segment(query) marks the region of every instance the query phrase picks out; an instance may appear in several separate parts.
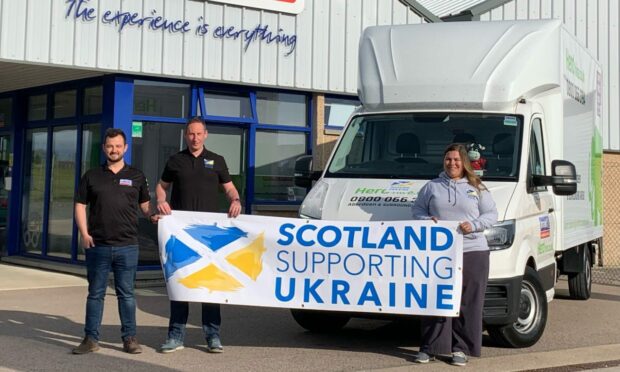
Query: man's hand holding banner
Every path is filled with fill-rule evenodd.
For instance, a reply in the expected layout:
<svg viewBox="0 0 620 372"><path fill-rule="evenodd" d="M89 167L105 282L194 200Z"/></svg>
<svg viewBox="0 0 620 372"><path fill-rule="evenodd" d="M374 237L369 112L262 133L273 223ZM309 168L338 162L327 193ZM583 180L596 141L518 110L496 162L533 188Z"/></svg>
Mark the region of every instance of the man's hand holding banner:
<svg viewBox="0 0 620 372"><path fill-rule="evenodd" d="M457 222L407 221L361 222L310 220L244 215L230 220L225 214L173 211L172 215L166 216L159 221L159 243L161 260L170 299L178 301L207 302L244 305L374 313L388 313L418 315L457 316L460 306L462 262L462 235L456 232Z"/></svg>

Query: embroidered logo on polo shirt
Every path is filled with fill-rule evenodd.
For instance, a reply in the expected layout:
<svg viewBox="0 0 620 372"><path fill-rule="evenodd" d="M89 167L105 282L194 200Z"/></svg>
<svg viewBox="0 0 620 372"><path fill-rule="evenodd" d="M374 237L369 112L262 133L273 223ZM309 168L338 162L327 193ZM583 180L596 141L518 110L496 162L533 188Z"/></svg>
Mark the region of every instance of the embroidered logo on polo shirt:
<svg viewBox="0 0 620 372"><path fill-rule="evenodd" d="M128 179L120 179L119 181L119 185L124 186L132 186L132 180Z"/></svg>
<svg viewBox="0 0 620 372"><path fill-rule="evenodd" d="M214 160L203 159L205 169L206 168L214 168Z"/></svg>

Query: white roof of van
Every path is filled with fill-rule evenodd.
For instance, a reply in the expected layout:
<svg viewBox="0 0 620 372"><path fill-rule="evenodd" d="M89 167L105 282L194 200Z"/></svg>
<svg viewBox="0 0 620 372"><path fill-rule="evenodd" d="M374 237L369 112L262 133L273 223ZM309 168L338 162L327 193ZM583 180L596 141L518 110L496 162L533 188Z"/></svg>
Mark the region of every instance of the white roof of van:
<svg viewBox="0 0 620 372"><path fill-rule="evenodd" d="M527 98L541 92L560 85L561 71L560 37L562 24L560 20L531 21L458 22L389 26L377 26L366 28L360 41L358 95L367 109L425 109L442 108L510 111L519 98Z"/></svg>

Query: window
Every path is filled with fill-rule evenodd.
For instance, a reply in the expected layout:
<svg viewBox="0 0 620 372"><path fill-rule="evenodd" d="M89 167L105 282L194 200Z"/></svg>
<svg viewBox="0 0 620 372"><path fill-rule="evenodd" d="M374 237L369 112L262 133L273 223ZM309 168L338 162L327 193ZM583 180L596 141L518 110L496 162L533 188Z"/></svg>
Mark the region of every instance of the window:
<svg viewBox="0 0 620 372"><path fill-rule="evenodd" d="M300 94L283 93L269 92L257 92L256 98L258 121L263 124L268 124L285 125L299 127L306 127L308 122L307 107L307 96Z"/></svg>
<svg viewBox="0 0 620 372"><path fill-rule="evenodd" d="M6 246L9 220L8 222L10 200L11 196L12 170L12 159L11 155L12 151L11 146L11 135L0 135L0 251L5 252L7 248Z"/></svg>
<svg viewBox="0 0 620 372"><path fill-rule="evenodd" d="M326 97L325 100L325 126L331 128L340 129L345 126L348 119L357 107L362 104L356 99L349 99Z"/></svg>
<svg viewBox="0 0 620 372"><path fill-rule="evenodd" d="M529 147L530 151L528 168L529 166L529 174L534 175L545 175L545 163L543 141L542 124L540 119L537 118L532 121L532 127L530 139L530 145ZM531 190L545 190L547 187L536 187Z"/></svg>
<svg viewBox="0 0 620 372"><path fill-rule="evenodd" d="M76 161L77 141L77 126L68 126L54 127L52 137L52 147L51 172L49 206L47 250L48 255L71 259L71 253L73 230L73 222Z"/></svg>
<svg viewBox="0 0 620 372"><path fill-rule="evenodd" d="M184 147L183 134L183 125L172 123L150 122L139 122L140 131L132 136L132 164L144 172L148 182L150 195L153 202L156 200L155 189L169 157ZM159 261L157 237L157 228L139 213L139 243L140 247L139 256L139 265L158 265Z"/></svg>
<svg viewBox="0 0 620 372"><path fill-rule="evenodd" d="M24 150L24 168L22 198L22 217L21 238L24 251L41 254L43 245L42 241L45 199L47 151L47 128L27 129Z"/></svg>
<svg viewBox="0 0 620 372"><path fill-rule="evenodd" d="M519 170L519 143L521 135L522 117L496 114L440 113L416 113L412 114L384 114L357 116L346 129L326 173L326 177L367 178L382 178L427 179L436 177L443 169L443 152L450 143L476 144L481 145L480 159L474 168L477 174L488 180L516 180Z"/></svg>
<svg viewBox="0 0 620 372"><path fill-rule="evenodd" d="M97 123L94 124L86 124L83 126L82 135L81 174L82 175L90 169L100 165L101 163L101 153L102 149L101 136L101 125Z"/></svg>
<svg viewBox="0 0 620 372"><path fill-rule="evenodd" d="M102 113L103 91L102 86L96 86L92 87L88 87L84 89L83 108L83 115L96 115Z"/></svg>
<svg viewBox="0 0 620 372"><path fill-rule="evenodd" d="M55 93L54 98L53 117L57 119L60 118L74 117L76 114L76 90L69 90Z"/></svg>
<svg viewBox="0 0 620 372"><path fill-rule="evenodd" d="M306 154L306 134L281 131L259 131L256 135L255 193L255 200L287 201L294 202L303 200L306 190L295 186L293 181L295 161L297 157Z"/></svg>
<svg viewBox="0 0 620 372"><path fill-rule="evenodd" d="M58 258L65 260L84 259L83 251L73 244L75 240L74 207L74 201L76 181L88 170L100 164L101 156L101 118L103 98L103 89L100 83L89 80L83 82L76 82L70 89L65 85L47 87L46 94L35 94L27 97L27 120L31 122L25 125L22 186L19 197L21 202L21 225L19 229L19 250L24 253L29 253Z"/></svg>
<svg viewBox="0 0 620 372"><path fill-rule="evenodd" d="M5 98L0 100L0 128L9 127L12 125L12 98Z"/></svg>
<svg viewBox="0 0 620 372"><path fill-rule="evenodd" d="M252 118L251 102L250 104L249 94L239 94L223 92L215 92L205 92L205 105L206 115L211 116L215 116L241 118Z"/></svg>
<svg viewBox="0 0 620 372"><path fill-rule="evenodd" d="M205 144L208 149L222 155L226 160L233 182L241 195L242 203L246 211L252 210L252 204L298 204L303 200L306 190L294 186L294 166L296 158L308 153L308 140L311 132L309 116L310 96L298 93L262 91L227 91L205 86L201 99L203 104L196 105L196 112L206 120L209 134ZM247 199L245 188L253 183L253 193ZM219 206L227 210L229 202L220 197ZM246 169L251 166L254 171L251 179L247 179Z"/></svg>
<svg viewBox="0 0 620 372"><path fill-rule="evenodd" d="M185 84L166 83L136 80L134 86L134 114L138 115L158 117L164 117L185 118L188 113L189 92L190 93L189 85Z"/></svg>
<svg viewBox="0 0 620 372"><path fill-rule="evenodd" d="M30 96L28 100L28 121L45 120L47 115L46 116L47 108L47 95L36 95L34 96Z"/></svg>

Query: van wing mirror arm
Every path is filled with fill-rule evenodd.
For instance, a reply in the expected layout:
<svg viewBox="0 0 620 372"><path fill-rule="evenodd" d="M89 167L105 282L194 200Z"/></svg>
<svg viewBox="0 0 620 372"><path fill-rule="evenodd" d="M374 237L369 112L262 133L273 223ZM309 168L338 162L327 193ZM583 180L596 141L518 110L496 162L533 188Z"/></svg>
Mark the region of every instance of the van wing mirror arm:
<svg viewBox="0 0 620 372"><path fill-rule="evenodd" d="M566 185L577 184L576 178L569 176L554 176L536 175L532 175L532 181L534 186L557 186Z"/></svg>

